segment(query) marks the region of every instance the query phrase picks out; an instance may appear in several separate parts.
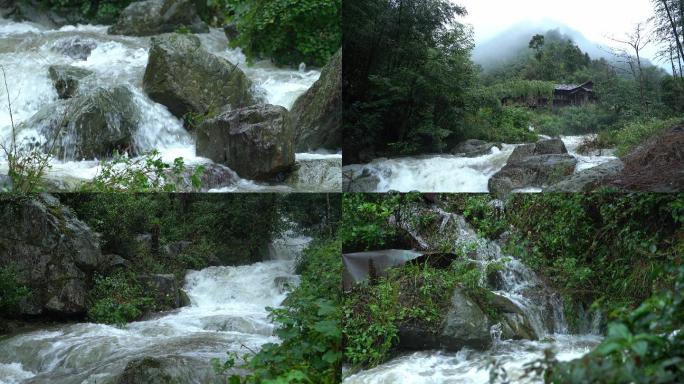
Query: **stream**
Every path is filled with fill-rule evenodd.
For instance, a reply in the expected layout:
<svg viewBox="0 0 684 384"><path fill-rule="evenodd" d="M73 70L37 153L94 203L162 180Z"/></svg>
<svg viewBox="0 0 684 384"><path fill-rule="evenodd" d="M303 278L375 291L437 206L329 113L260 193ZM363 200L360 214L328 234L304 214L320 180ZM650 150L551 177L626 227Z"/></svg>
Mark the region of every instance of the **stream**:
<svg viewBox="0 0 684 384"><path fill-rule="evenodd" d="M487 351L478 351L465 348L457 352L433 351L422 351L404 354L374 368L358 372L347 372L343 384L390 384L399 382L409 384L477 384L488 383L493 366L502 367L511 383L543 383L543 378L532 375L526 378L525 365L543 358L545 350L550 349L554 351L558 360L565 361L578 358L591 351L601 341L600 330L601 319L597 313L581 315L581 334L571 334L565 316L561 297L549 287L529 268L520 261L504 253L499 245L495 242L479 237L463 217L432 207L441 217L439 232L454 238L456 249L462 249L461 254L467 255L469 261L479 266L481 271L486 271L489 264L503 262L503 267L497 272L493 293L510 300L527 319L538 340L501 340L502 322L493 324L490 329L493 345ZM486 273L482 273L481 284L485 285ZM515 316L504 312L503 317Z"/></svg>
<svg viewBox="0 0 684 384"><path fill-rule="evenodd" d="M189 271L186 276L184 289L191 301L191 305L177 310L161 314L151 319L130 323L121 328L102 324L80 323L51 327L0 340L0 384L37 383L66 384L89 383L107 383L122 372L128 362L135 358L152 357L171 359L188 383L204 384L211 358L225 359L227 352L247 353L245 346L256 351L265 343L279 341L272 334L274 325L269 321L266 307L278 307L286 297L286 293L274 279L281 277L292 281L298 280L293 271L295 258L311 240L307 237L288 235L273 242L270 260L249 265L211 267L198 271Z"/></svg>
<svg viewBox="0 0 684 384"><path fill-rule="evenodd" d="M509 157L518 145L503 144L501 149L494 147L489 154L472 158L453 155L430 155L389 159L383 158L377 159L368 164L358 164L345 166L344 170L350 171L356 176L361 175L364 171L378 177L380 181L375 191L367 192L385 192L390 191L409 192L413 191L428 192L461 193L488 193L488 180L505 166ZM567 136L561 137L569 153L579 159L575 172L585 170L615 159L612 150L606 150L602 153L583 155L576 152L578 148L588 136ZM542 192L537 188L528 188L516 192Z"/></svg>
<svg viewBox="0 0 684 384"><path fill-rule="evenodd" d="M141 120L134 142L144 152L157 149L165 162L172 163L175 158L182 157L187 165L210 163L210 160L196 155L194 139L183 127L182 122L170 113L166 107L151 100L142 90L142 79L148 59L149 38L107 35L107 26L84 25L67 26L54 30L48 30L37 24L0 19L0 65L5 68L15 126L29 119L42 107L58 100L58 95L48 75L48 67L55 64L76 66L93 71L95 75L83 79L83 88L108 87L125 84L134 94L136 103L142 114ZM265 61L248 65L240 49L228 49L228 40L221 29L211 29L210 33L197 35L208 51L238 65L253 82L257 93L268 103L291 108L297 97L304 93L320 76L320 71L302 68L298 70L278 68ZM317 164L318 174L309 174L303 181L301 174L296 185L257 182L243 179L219 191L339 191L342 177L324 177L328 173L340 173L332 161L321 161ZM101 168L97 160L81 161L67 161L53 160L45 178L61 181L71 185L94 178ZM0 88L0 142L8 143L11 137L11 124L4 82ZM94 47L85 61L59 53L58 48L86 45ZM323 156L341 161L341 154L313 152L296 154L297 161L311 161L314 155ZM7 162L3 152L0 156L0 174L7 174ZM19 139L36 134L29 129L19 134Z"/></svg>

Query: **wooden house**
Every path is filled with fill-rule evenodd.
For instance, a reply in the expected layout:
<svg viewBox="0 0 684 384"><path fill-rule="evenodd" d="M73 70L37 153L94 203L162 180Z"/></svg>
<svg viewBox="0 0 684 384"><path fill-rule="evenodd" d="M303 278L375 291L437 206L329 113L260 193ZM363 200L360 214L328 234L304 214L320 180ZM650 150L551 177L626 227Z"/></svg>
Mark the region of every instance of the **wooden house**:
<svg viewBox="0 0 684 384"><path fill-rule="evenodd" d="M596 101L596 96L593 89L594 85L593 81L588 81L579 85L557 84L554 89L553 107L574 106L580 106Z"/></svg>

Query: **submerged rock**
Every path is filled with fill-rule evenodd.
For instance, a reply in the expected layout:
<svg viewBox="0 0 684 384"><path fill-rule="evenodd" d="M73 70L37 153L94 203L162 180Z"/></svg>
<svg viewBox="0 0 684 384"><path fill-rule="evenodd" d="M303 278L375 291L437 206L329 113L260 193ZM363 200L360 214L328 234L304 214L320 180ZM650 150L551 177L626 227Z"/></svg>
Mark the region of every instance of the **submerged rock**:
<svg viewBox="0 0 684 384"><path fill-rule="evenodd" d="M91 280L93 272L100 267L102 257L98 240L96 236L87 225L78 219L54 197L44 194L37 197L19 201L10 200L0 203L0 266L8 265L16 269L18 281L30 289L30 295L20 304L19 315L33 315L50 314L58 316L71 316L84 314L86 310L87 281Z"/></svg>
<svg viewBox="0 0 684 384"><path fill-rule="evenodd" d="M271 105L255 105L249 107L225 111L214 117L203 122L197 129L197 154L209 158L215 162L223 164L236 171L241 177L260 180L270 179L282 172L287 172L293 167L295 160L292 125L287 110L283 107Z"/></svg>
<svg viewBox="0 0 684 384"><path fill-rule="evenodd" d="M172 114L180 118L185 118L187 113L196 116L212 116L225 108L236 109L254 104L255 100L251 91L252 83L237 66L224 59L214 55L205 50L196 36L179 34L166 34L152 38L149 58L143 79L143 88L151 99L166 106Z"/></svg>
<svg viewBox="0 0 684 384"><path fill-rule="evenodd" d="M224 376L216 374L209 363L203 359L183 356L171 356L161 357L144 357L135 359L128 362L123 372L114 382L114 384L221 384L227 382Z"/></svg>
<svg viewBox="0 0 684 384"><path fill-rule="evenodd" d="M478 349L485 349L491 346L492 340L489 328L491 324L488 318L478 305L469 298L466 295L461 289L455 289L452 295L450 306L443 324L440 336L442 345L445 349L455 351L467 347Z"/></svg>
<svg viewBox="0 0 684 384"><path fill-rule="evenodd" d="M501 149L502 147L501 143L493 143L480 140L470 139L458 144L458 145L451 150L452 154L465 157L477 157L486 155L491 153L492 149L496 147L497 148Z"/></svg>
<svg viewBox="0 0 684 384"><path fill-rule="evenodd" d="M67 160L106 158L116 151L136 154L136 150L133 144L133 136L138 127L139 121L139 111L133 99L133 94L126 86L120 86L110 89L98 88L87 94L75 97L46 106L27 121L19 126L19 132L28 129L35 129L45 138L44 142L35 144L41 146L46 152L51 149L56 157Z"/></svg>
<svg viewBox="0 0 684 384"><path fill-rule="evenodd" d="M67 99L75 96L78 91L80 80L92 74L94 72L82 68L65 65L53 65L48 68L49 76L53 83L60 99Z"/></svg>
<svg viewBox="0 0 684 384"><path fill-rule="evenodd" d="M194 33L208 33L210 28L199 18L193 0L145 0L131 3L128 7L123 10L115 24L108 29L109 34L137 36L147 36L176 31L182 28Z"/></svg>
<svg viewBox="0 0 684 384"><path fill-rule="evenodd" d="M73 59L82 60L87 60L91 53L97 46L97 41L93 39L84 38L76 36L74 37L70 37L57 40L50 49Z"/></svg>
<svg viewBox="0 0 684 384"><path fill-rule="evenodd" d="M543 140L534 144L528 144L517 147L510 156L506 165L488 181L489 191L499 196L505 195L516 189L533 187L542 188L567 176L573 174L577 164L577 159L567 153L565 146L561 140L557 139Z"/></svg>
<svg viewBox="0 0 684 384"><path fill-rule="evenodd" d="M291 114L295 131L295 144L297 152L305 152L322 148L335 150L342 147L342 131L341 127L342 115L342 51L340 48L327 65L322 69L320 78L302 95L296 100L291 110Z"/></svg>

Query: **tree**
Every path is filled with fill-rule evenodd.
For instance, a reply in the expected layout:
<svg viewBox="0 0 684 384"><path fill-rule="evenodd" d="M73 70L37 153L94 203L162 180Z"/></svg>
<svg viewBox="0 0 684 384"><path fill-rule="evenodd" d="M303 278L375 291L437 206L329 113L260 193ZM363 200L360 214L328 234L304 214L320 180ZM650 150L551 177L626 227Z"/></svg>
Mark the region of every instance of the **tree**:
<svg viewBox="0 0 684 384"><path fill-rule="evenodd" d="M535 50L536 52L535 56L540 62L543 56L543 49L545 41L545 39L543 35L538 34L534 36L533 37L529 44L529 48Z"/></svg>
<svg viewBox="0 0 684 384"><path fill-rule="evenodd" d="M660 57L670 61L672 67L673 75L677 77L677 69L680 78L684 78L684 73L682 70L682 64L684 61L684 0L652 0L655 15L652 19L655 25L654 33L654 37L662 47L659 53Z"/></svg>
<svg viewBox="0 0 684 384"><path fill-rule="evenodd" d="M641 56L644 49L651 43L651 39L645 34L645 25L639 22L634 28L634 30L622 38L618 38L612 37L611 40L615 42L623 45L623 47L613 49L613 53L618 60L627 64L634 78L637 82L639 86L640 98L640 104L642 112L646 112L647 108L646 101L646 87L644 73Z"/></svg>

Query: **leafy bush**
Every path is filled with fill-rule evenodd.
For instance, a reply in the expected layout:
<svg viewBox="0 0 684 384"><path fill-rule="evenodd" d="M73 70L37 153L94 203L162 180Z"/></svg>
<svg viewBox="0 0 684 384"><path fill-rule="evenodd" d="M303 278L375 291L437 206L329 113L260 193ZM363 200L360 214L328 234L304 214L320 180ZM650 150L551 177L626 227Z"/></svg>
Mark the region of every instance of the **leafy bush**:
<svg viewBox="0 0 684 384"><path fill-rule="evenodd" d="M376 366L391 357L393 349L398 343L398 330L402 327L413 327L438 332L446 314L453 291L458 286L463 287L471 298L486 309L488 305L486 290L480 286L482 272L470 263L455 261L449 268L441 269L433 268L427 264L421 265L409 264L387 270L387 276L381 278L376 282L365 282L354 286L351 292L346 295L343 311L343 325L345 341L345 359L354 366L367 368ZM498 314L491 313L494 319Z"/></svg>
<svg viewBox="0 0 684 384"><path fill-rule="evenodd" d="M297 65L303 62L309 65L323 66L341 45L342 34L341 29L341 0L225 0L225 5L233 14L231 18L235 23L239 34L237 38L230 41L231 47L241 47L250 60L267 58L279 65Z"/></svg>
<svg viewBox="0 0 684 384"><path fill-rule="evenodd" d="M619 129L600 134L604 140L613 144L617 149L617 155L623 156L639 145L644 143L649 139L661 133L665 130L684 124L684 119L680 118L663 119L653 118L646 119L634 120L626 123Z"/></svg>
<svg viewBox="0 0 684 384"><path fill-rule="evenodd" d="M535 141L537 140L537 134L529 130L532 117L532 113L525 107L513 106L506 106L499 109L485 108L479 108L475 115L471 115L466 119L467 123L471 128L471 132L467 136L488 141L508 143L521 143Z"/></svg>
<svg viewBox="0 0 684 384"><path fill-rule="evenodd" d="M94 1L68 0L41 0L42 4L63 13L78 12L83 16L90 20L101 23L109 23L113 22L122 10L130 4L133 0L116 0Z"/></svg>
<svg viewBox="0 0 684 384"><path fill-rule="evenodd" d="M517 230L517 234L508 241L508 250L542 275L573 302L585 303L600 302L606 313L618 307L635 305L646 299L654 290L669 283L669 276L664 270L672 264L680 262L676 256L684 247L681 241L673 241L676 230L681 227L684 205L683 196L654 194L616 194L608 192L592 194L550 194L526 196L516 195L506 208L506 218Z"/></svg>
<svg viewBox="0 0 684 384"><path fill-rule="evenodd" d="M135 280L134 276L120 272L109 276L99 276L95 278L94 288L89 293L89 303L88 318L92 321L100 323L123 325L128 322L138 319L146 310L153 309L153 299L147 296L145 291Z"/></svg>
<svg viewBox="0 0 684 384"><path fill-rule="evenodd" d="M394 228L388 225L388 220L398 206L401 199L400 195L388 197L350 193L343 196L343 216L340 234L345 252L357 251L382 248L393 241L397 234Z"/></svg>
<svg viewBox="0 0 684 384"><path fill-rule="evenodd" d="M576 135L592 133L597 133L613 126L616 122L613 115L597 105L586 105L584 106L571 106L558 109L551 113L545 113L537 115L532 119L534 126L542 133L548 135Z"/></svg>
<svg viewBox="0 0 684 384"><path fill-rule="evenodd" d="M271 310L271 318L278 326L275 333L281 340L280 344L266 343L256 354L244 356L245 366L251 372L245 377L231 376L229 383L312 383L331 384L340 382L342 355L340 316L341 318L339 278L342 272L342 264L340 256L340 241L334 240L323 242L317 242L309 246L304 253L298 268L301 272L301 283L289 294L284 307ZM234 367L238 357L233 355L223 365L214 359L213 364L217 370L224 371Z"/></svg>
<svg viewBox="0 0 684 384"><path fill-rule="evenodd" d="M684 334L682 330L684 326L684 267L680 267L677 280L671 290L655 295L647 300L634 310L621 316L619 320L608 325L608 335L597 348L582 358L565 363L551 362L544 375L547 383L671 383L679 383L684 376Z"/></svg>
<svg viewBox="0 0 684 384"><path fill-rule="evenodd" d="M177 187L176 182L182 179L187 170L182 158L176 158L172 164L165 163L156 149L137 158L130 158L124 155L116 154L112 160L102 161L100 170L93 180L84 183L81 187L81 192L175 192ZM198 166L190 174L190 180L194 189L198 191L201 186L201 177L204 172L204 166Z"/></svg>
<svg viewBox="0 0 684 384"><path fill-rule="evenodd" d="M26 287L20 284L16 275L16 270L11 266L0 266L0 314L11 315L17 311L20 301L30 295L30 290Z"/></svg>

